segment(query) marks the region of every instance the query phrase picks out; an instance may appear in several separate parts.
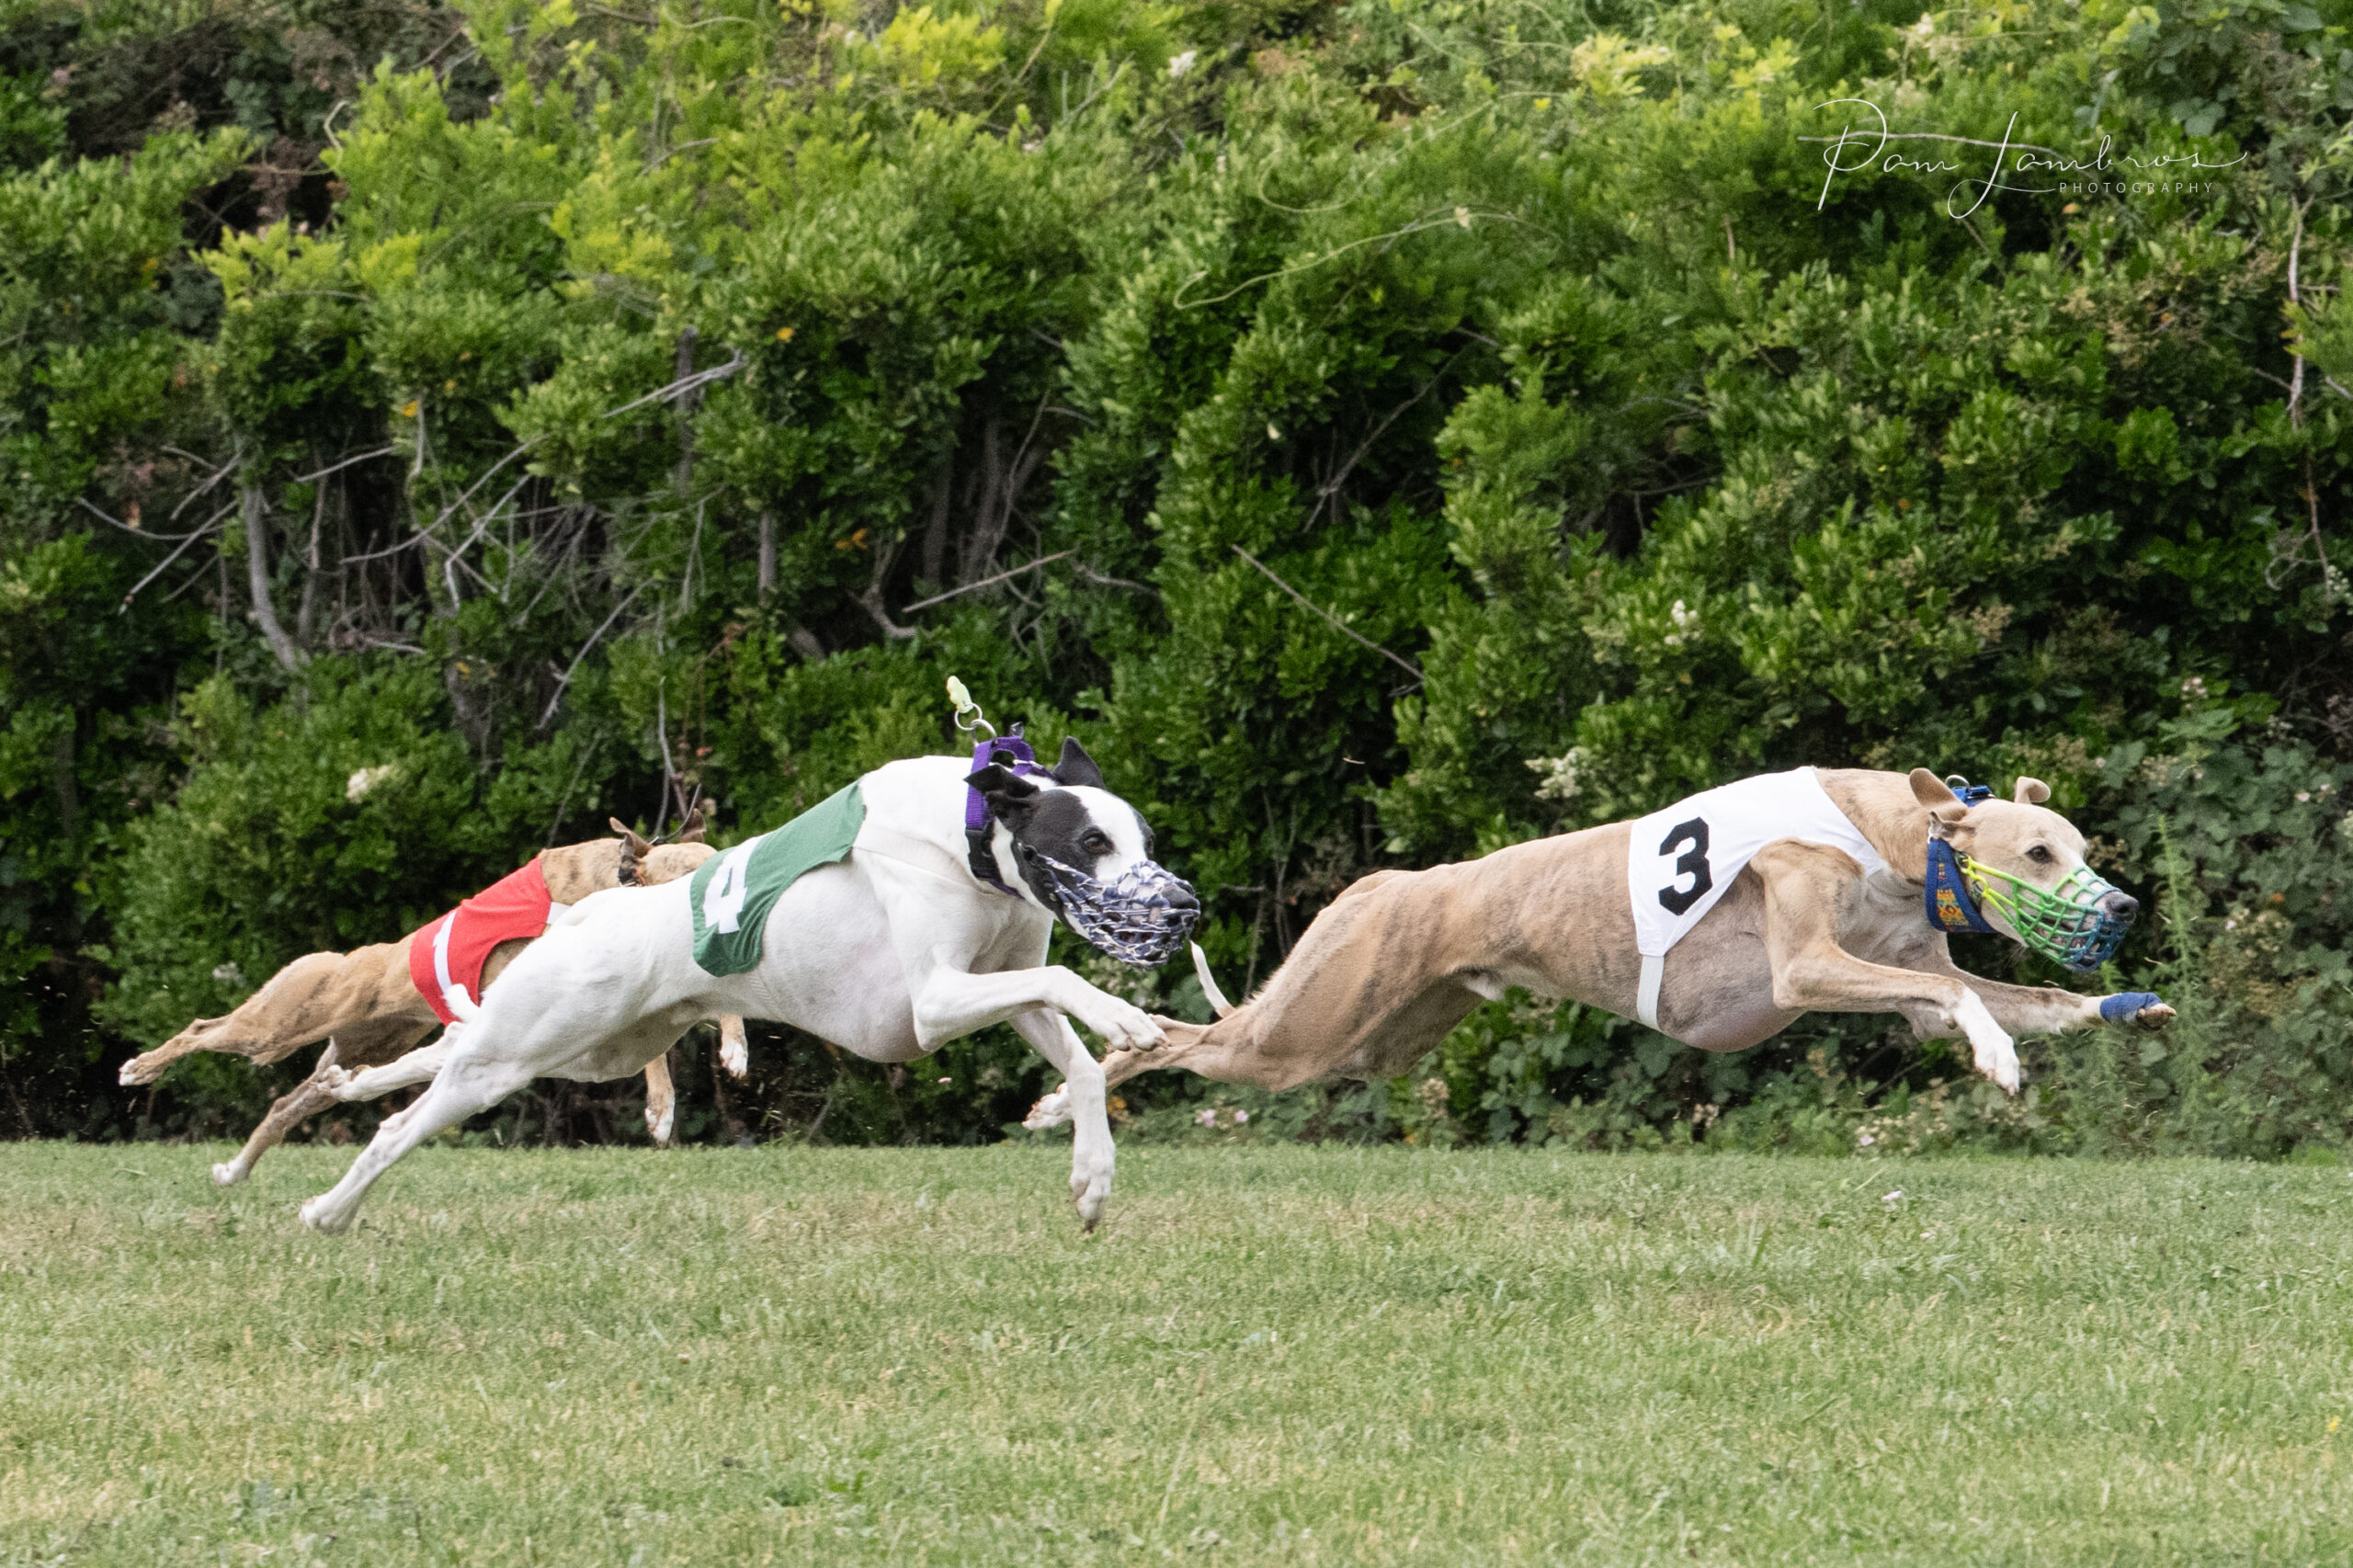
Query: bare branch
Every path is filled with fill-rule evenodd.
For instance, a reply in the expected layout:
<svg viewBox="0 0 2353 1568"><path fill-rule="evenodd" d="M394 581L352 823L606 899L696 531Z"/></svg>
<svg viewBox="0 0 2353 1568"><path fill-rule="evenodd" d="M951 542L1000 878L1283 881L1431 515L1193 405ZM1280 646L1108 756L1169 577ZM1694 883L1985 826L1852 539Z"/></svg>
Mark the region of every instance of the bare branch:
<svg viewBox="0 0 2353 1568"><path fill-rule="evenodd" d="M869 613L887 637L896 641L911 640L918 634L915 629L903 628L892 622L883 606L880 586L871 586L857 600Z"/></svg>
<svg viewBox="0 0 2353 1568"><path fill-rule="evenodd" d="M605 633L642 590L644 585L642 582L615 608L586 642L559 676L555 690L538 722L537 728L544 730L554 714L564 689L585 658Z"/></svg>
<svg viewBox="0 0 2353 1568"><path fill-rule="evenodd" d="M978 581L961 586L904 607L901 613L911 613L973 591L1004 582L1076 553L1074 547Z"/></svg>
<svg viewBox="0 0 2353 1568"><path fill-rule="evenodd" d="M245 542L252 615L279 664L290 673L300 668L306 659L279 623L271 596L267 550L267 506L263 488L258 484L248 484L243 488L244 519L246 528Z"/></svg>
<svg viewBox="0 0 2353 1568"><path fill-rule="evenodd" d="M1240 545L1234 544L1234 551L1302 606L1316 614L1347 637L1389 660L1413 676L1417 682L1426 680L1422 671L1411 662L1362 636L1328 611L1309 599L1278 575Z"/></svg>
<svg viewBox="0 0 2353 1568"><path fill-rule="evenodd" d="M291 484L309 483L334 474L345 469L374 459L395 454L398 448L390 445L349 457L308 474L288 481Z"/></svg>
<svg viewBox="0 0 2353 1568"><path fill-rule="evenodd" d="M1159 590L1150 585L1105 574L1083 562L1078 569L1080 574L1091 581L1102 585L1121 587L1159 597Z"/></svg>
<svg viewBox="0 0 2353 1568"><path fill-rule="evenodd" d="M237 504L234 500L222 506L205 526L185 536L178 547L148 573L125 595L119 613L127 614L136 596L157 578L187 551L197 540L215 531L219 523Z"/></svg>
<svg viewBox="0 0 2353 1568"><path fill-rule="evenodd" d="M192 533L182 535L158 534L124 523L96 506L85 499L76 496L76 503L106 523L136 537L159 542L181 542L199 537L209 529L209 525Z"/></svg>
<svg viewBox="0 0 2353 1568"><path fill-rule="evenodd" d="M747 362L740 350L731 350L733 357L726 364L683 377L638 399L600 415L600 419L608 419L630 412L649 403L676 399L733 373Z"/></svg>

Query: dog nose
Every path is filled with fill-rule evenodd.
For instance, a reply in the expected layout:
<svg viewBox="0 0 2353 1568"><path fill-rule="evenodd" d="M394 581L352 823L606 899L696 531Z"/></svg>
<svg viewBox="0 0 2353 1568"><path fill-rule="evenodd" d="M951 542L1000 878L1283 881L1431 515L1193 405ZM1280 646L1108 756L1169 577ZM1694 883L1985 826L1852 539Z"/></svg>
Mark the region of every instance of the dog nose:
<svg viewBox="0 0 2353 1568"><path fill-rule="evenodd" d="M2098 907L2103 914L2122 920L2131 920L2136 915L2139 905L2137 900L2120 891L2112 891L2098 900Z"/></svg>
<svg viewBox="0 0 2353 1568"><path fill-rule="evenodd" d="M1199 911L1200 906L1197 897L1188 886L1180 882L1170 889L1165 896L1167 906L1177 911Z"/></svg>

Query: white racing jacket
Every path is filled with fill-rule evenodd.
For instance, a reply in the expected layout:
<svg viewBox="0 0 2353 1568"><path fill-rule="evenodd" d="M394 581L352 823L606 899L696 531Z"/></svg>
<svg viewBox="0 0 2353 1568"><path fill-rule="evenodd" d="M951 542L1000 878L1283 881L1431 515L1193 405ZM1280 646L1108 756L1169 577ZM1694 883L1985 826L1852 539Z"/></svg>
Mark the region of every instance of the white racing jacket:
<svg viewBox="0 0 2353 1568"><path fill-rule="evenodd" d="M1888 869L1883 859L1824 790L1812 767L1788 772L1754 777L1698 794L1632 823L1629 850L1629 887L1642 966L1637 1010L1640 1022L1655 1029L1664 957L1718 902L1755 855L1768 844L1786 838L1838 848L1860 863L1866 874Z"/></svg>

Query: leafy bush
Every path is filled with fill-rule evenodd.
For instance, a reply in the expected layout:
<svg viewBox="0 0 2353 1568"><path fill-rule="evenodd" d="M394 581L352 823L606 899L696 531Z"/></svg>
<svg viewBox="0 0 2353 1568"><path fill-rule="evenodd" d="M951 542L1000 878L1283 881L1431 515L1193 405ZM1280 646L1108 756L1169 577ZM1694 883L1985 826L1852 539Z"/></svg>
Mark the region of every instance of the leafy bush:
<svg viewBox="0 0 2353 1568"><path fill-rule="evenodd" d="M611 811L655 830L704 798L730 836L774 824L879 762L954 744L938 693L951 673L1046 744L1080 734L1204 893L1211 959L1246 989L1350 880L1642 812L1733 776L1809 762L2040 776L2154 912L2110 978L2169 991L2183 1017L2162 1041L2096 1032L2029 1046L2029 1099L1989 1099L1947 1047L1830 1017L1738 1058L1711 1058L1586 1008L1487 1006L1404 1082L1269 1100L1154 1076L1126 1097L1137 1136L1552 1139L1599 1146L2328 1153L2346 1142L2342 773L2353 727L2342 558L2347 505L2348 16L2275 0L2032 12L1755 0L1543 8L1478 0L1176 5L975 0L899 8L397 3L365 11L13 3L0 34L0 1083L17 1131L227 1126L270 1086L240 1064L192 1065L153 1098L119 1098L109 1065L312 947L385 938ZM705 1047L680 1053L694 1136L995 1139L1043 1084L1041 1068L1002 1032L895 1074L773 1034L751 1090L707 1082ZM2199 162L2194 177L2077 190L1823 165L1858 97L1913 130ZM504 1139L631 1136L633 1089L535 1091L481 1131ZM1984 942L1979 969L2057 978ZM1173 971L1136 994L1198 1009Z"/></svg>

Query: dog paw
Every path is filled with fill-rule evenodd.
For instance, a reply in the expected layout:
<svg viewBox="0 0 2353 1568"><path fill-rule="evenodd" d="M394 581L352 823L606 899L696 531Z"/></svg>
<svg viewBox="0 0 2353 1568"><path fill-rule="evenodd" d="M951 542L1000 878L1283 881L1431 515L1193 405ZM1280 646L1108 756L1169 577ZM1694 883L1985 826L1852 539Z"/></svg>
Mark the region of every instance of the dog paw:
<svg viewBox="0 0 2353 1568"><path fill-rule="evenodd" d="M322 1234L339 1234L349 1228L350 1215L337 1213L329 1203L326 1196L323 1195L303 1202L299 1210L299 1217L305 1226Z"/></svg>
<svg viewBox="0 0 2353 1568"><path fill-rule="evenodd" d="M329 1065L319 1070L314 1075L315 1085L322 1092L339 1101L354 1099L360 1096L348 1092L355 1076L351 1072L339 1066Z"/></svg>
<svg viewBox="0 0 2353 1568"><path fill-rule="evenodd" d="M161 1075L162 1064L151 1064L150 1059L154 1053L150 1052L134 1058L125 1062L119 1070L119 1082L123 1086L139 1086L152 1083Z"/></svg>
<svg viewBox="0 0 2353 1568"><path fill-rule="evenodd" d="M1085 1233L1092 1233L1099 1222L1109 1196L1113 1173L1111 1161L1107 1158L1099 1162L1082 1162L1074 1166L1071 1183L1072 1197Z"/></svg>
<svg viewBox="0 0 2353 1568"><path fill-rule="evenodd" d="M2157 1030L2166 1028L2176 1016L2175 1010L2169 1006L2160 1002L2141 1008L2135 1016L2135 1022L2142 1029Z"/></svg>
<svg viewBox="0 0 2353 1568"><path fill-rule="evenodd" d="M240 1160L215 1163L210 1168L211 1178L215 1185L224 1187L235 1185L246 1179L249 1172Z"/></svg>
<svg viewBox="0 0 2353 1568"><path fill-rule="evenodd" d="M1965 992L1961 1004L1954 1009L1954 1021L1972 1044L1974 1067L2008 1093L2015 1095L2021 1088L2022 1074L2012 1038L1996 1023L1976 993Z"/></svg>
<svg viewBox="0 0 2353 1568"><path fill-rule="evenodd" d="M1042 1131L1068 1124L1072 1119L1068 1090L1059 1089L1038 1100L1022 1124L1027 1130Z"/></svg>
<svg viewBox="0 0 2353 1568"><path fill-rule="evenodd" d="M668 1148L674 1126L675 1108L664 1108L658 1114L649 1107L645 1114L649 1131L656 1147Z"/></svg>
<svg viewBox="0 0 2353 1568"><path fill-rule="evenodd" d="M1096 1016L1087 1019L1090 1028L1103 1040L1107 1051L1148 1051L1163 1044L1165 1037L1158 1025L1143 1011L1120 999L1106 996Z"/></svg>
<svg viewBox="0 0 2353 1568"><path fill-rule="evenodd" d="M743 1021L739 1017L728 1016L721 1020L721 1061L723 1068L734 1080L745 1081L748 1074L748 1045Z"/></svg>

